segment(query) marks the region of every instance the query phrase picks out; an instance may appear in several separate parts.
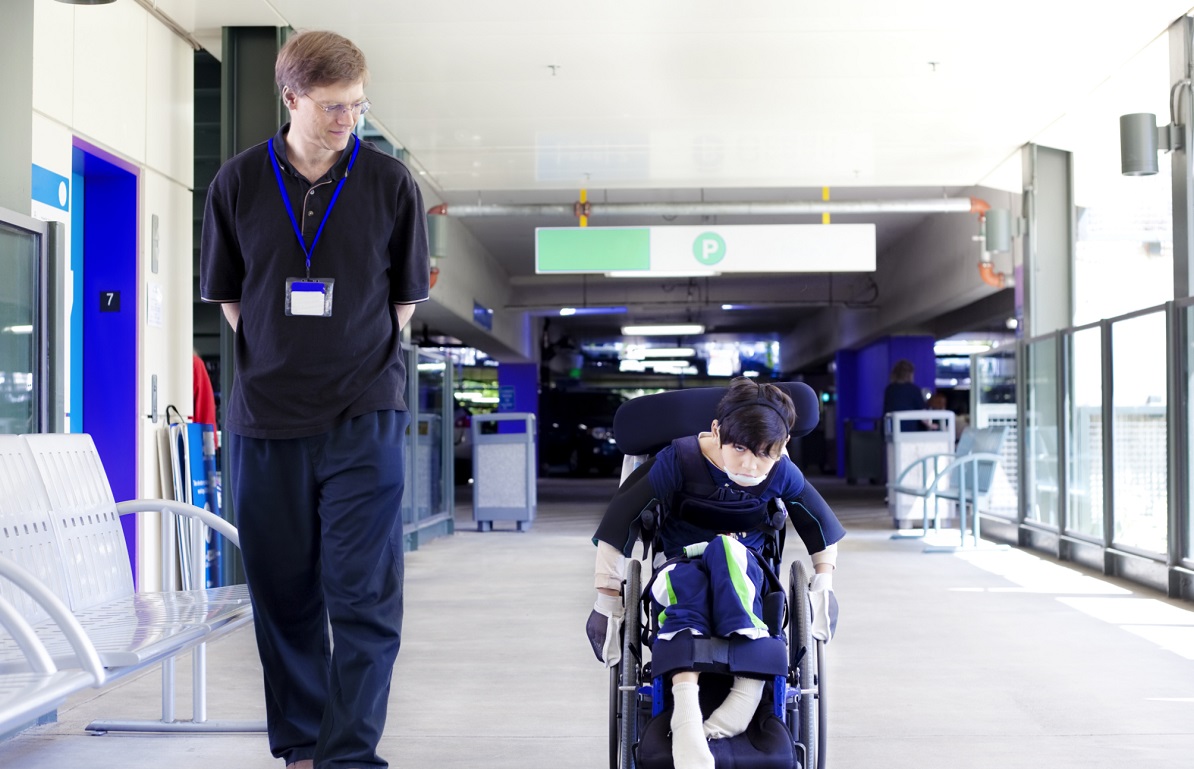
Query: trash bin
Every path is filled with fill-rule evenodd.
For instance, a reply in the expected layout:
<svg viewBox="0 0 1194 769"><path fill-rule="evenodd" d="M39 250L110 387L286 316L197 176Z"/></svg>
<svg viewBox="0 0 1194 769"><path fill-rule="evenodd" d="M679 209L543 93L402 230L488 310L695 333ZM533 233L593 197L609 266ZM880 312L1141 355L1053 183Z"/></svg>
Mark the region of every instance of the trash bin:
<svg viewBox="0 0 1194 769"><path fill-rule="evenodd" d="M954 451L955 425L955 413L947 410L892 411L885 415L884 428L886 448L886 468L888 483L894 483L904 469L922 457L934 454L952 455ZM900 493L888 493L888 508L896 528L910 528L922 526L926 499ZM904 480L904 485L926 484L932 481L914 473ZM941 521L944 526L957 516L951 503L949 512L942 510ZM939 500L936 504L943 506L948 504Z"/></svg>
<svg viewBox="0 0 1194 769"><path fill-rule="evenodd" d="M528 531L534 518L536 505L536 480L535 415L530 413L495 413L472 416L471 428L473 473L473 515L479 531L492 531L494 521L514 521L519 531ZM490 422L507 423L511 429L503 430L501 424L495 434L482 433L482 425ZM523 427L522 432L514 431L514 427Z"/></svg>
<svg viewBox="0 0 1194 769"><path fill-rule="evenodd" d="M873 418L859 418L845 421L846 449L846 475L848 484L855 484L862 478L873 484L879 483L883 472L883 439L878 429L878 420Z"/></svg>

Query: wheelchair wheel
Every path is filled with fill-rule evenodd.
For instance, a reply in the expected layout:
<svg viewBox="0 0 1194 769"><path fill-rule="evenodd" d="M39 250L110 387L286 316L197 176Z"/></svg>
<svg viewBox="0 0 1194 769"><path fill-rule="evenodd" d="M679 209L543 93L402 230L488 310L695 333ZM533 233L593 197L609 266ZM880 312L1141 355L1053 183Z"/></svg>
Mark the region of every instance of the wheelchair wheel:
<svg viewBox="0 0 1194 769"><path fill-rule="evenodd" d="M640 602L641 588L641 565L638 560L628 560L626 580L623 589L625 612L624 616L621 661L611 671L610 694L610 769L633 769L635 765L634 752L638 726L637 695L641 671L641 637L642 619Z"/></svg>
<svg viewBox="0 0 1194 769"><path fill-rule="evenodd" d="M789 684L800 692L797 701L788 705L788 726L799 752L803 769L819 768L818 732L815 728L818 692L815 657L819 655L819 649L814 649L814 641L811 636L811 612L808 595L809 576L804 563L798 560L791 565L789 587Z"/></svg>

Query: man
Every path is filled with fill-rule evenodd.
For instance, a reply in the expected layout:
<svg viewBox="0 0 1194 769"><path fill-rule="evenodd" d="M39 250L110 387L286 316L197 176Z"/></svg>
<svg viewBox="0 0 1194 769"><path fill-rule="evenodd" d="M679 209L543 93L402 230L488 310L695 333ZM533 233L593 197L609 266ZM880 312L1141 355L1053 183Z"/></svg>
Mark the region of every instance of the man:
<svg viewBox="0 0 1194 769"><path fill-rule="evenodd" d="M364 90L368 75L365 58L353 43L331 32L306 31L291 38L278 54L275 75L290 120L271 140L244 151L222 166L210 188L202 230L201 296L220 305L235 334L236 377L226 407L234 500L263 671L270 748L292 768L387 767L376 751L385 722L390 679L401 639L403 567L400 504L404 486L404 440L410 417L403 397L406 379L399 334L430 289L424 208L419 189L405 165L354 136L355 123L370 106Z"/></svg>

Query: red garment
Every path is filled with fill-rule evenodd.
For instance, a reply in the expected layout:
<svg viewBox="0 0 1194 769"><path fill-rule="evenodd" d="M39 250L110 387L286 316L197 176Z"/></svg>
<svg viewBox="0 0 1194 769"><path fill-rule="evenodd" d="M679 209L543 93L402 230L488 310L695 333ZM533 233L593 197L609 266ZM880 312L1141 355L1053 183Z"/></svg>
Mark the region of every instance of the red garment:
<svg viewBox="0 0 1194 769"><path fill-rule="evenodd" d="M212 385L205 364L197 354L193 354L193 419L194 423L216 424L216 407Z"/></svg>

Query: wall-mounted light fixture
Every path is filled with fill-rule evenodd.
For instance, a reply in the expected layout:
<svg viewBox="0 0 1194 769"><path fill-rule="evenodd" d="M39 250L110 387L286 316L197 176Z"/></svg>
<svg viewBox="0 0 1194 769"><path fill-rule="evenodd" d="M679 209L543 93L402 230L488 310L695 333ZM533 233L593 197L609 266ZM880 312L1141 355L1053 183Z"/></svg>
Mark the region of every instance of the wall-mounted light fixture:
<svg viewBox="0 0 1194 769"><path fill-rule="evenodd" d="M1026 223L1022 217L1012 216L1010 209L998 209L992 208L986 212L984 221L981 229L984 251L992 253L1002 253L1011 250L1011 237L1024 235Z"/></svg>
<svg viewBox="0 0 1194 769"><path fill-rule="evenodd" d="M78 5L101 5L114 3L116 0L57 0L65 4Z"/></svg>
<svg viewBox="0 0 1194 769"><path fill-rule="evenodd" d="M1120 116L1121 174L1128 176L1154 175L1159 171L1157 154L1159 150L1169 151L1182 148L1182 125L1175 121L1168 125L1158 127L1156 123L1156 115L1152 113L1135 113Z"/></svg>

